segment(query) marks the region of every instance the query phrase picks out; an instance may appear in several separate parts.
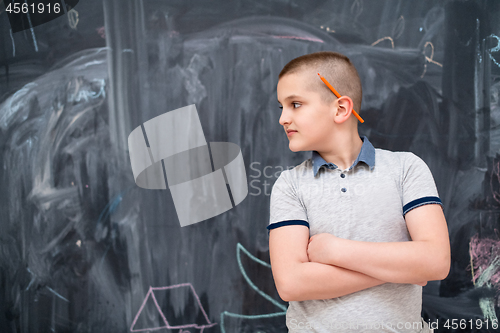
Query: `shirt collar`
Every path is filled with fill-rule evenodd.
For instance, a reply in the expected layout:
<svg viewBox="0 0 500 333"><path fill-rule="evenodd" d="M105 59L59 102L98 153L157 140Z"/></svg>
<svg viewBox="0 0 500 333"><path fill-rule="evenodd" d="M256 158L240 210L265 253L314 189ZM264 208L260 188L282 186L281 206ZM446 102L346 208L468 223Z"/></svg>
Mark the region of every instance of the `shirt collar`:
<svg viewBox="0 0 500 333"><path fill-rule="evenodd" d="M363 142L360 152L357 158L349 169L350 170L360 162L365 162L370 168L371 171L375 165L375 149L366 136L360 137ZM317 151L313 151L311 159L312 159L314 176L315 178L321 166L325 165L330 168L335 169L339 167L333 163L329 163L324 160Z"/></svg>

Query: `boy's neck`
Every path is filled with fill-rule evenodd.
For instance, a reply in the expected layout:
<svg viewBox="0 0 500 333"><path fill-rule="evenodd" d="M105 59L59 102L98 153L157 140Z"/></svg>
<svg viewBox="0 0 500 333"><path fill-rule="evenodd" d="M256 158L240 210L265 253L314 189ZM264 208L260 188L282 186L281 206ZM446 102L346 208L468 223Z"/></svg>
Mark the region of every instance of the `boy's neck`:
<svg viewBox="0 0 500 333"><path fill-rule="evenodd" d="M354 162L357 158L360 152L363 142L358 133L356 132L349 136L339 136L334 140L330 150L326 151L317 151L325 161L329 163L333 163L338 166L341 170L345 170L349 168Z"/></svg>

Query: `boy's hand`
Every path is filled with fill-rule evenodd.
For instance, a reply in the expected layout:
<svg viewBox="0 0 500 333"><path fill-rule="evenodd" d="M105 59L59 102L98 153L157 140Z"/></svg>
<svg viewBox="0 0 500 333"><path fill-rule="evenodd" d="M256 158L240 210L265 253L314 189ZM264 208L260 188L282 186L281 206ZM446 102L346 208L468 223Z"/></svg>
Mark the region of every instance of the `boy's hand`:
<svg viewBox="0 0 500 333"><path fill-rule="evenodd" d="M307 253L310 262L316 262L326 264L334 264L335 260L335 245L338 241L339 238L329 233L321 233L310 237L308 244Z"/></svg>

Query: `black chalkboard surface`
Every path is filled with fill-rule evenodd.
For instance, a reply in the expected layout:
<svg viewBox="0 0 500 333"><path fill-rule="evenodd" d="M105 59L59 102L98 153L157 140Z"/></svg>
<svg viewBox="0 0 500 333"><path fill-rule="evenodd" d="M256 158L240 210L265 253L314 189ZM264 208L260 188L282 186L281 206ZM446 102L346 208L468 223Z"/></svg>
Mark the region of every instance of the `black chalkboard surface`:
<svg viewBox="0 0 500 333"><path fill-rule="evenodd" d="M13 32L2 2L0 11L0 332L288 332L284 322L287 305L277 294L270 267L267 231L270 189L282 170L294 167L310 157L310 152L291 153L287 138L278 122L280 112L276 98L277 76L285 64L297 56L325 49L346 54L357 67L364 88L359 133L367 136L375 147L398 151L410 151L421 157L432 171L447 219L452 249L452 269L444 281L431 281L423 288L423 319L440 324L436 332L494 332L499 313L500 267L500 103L500 4L496 1L341 1L244 1L87 0L66 8L65 14L43 24ZM127 143L128 133L151 118L195 103L206 142L232 142L240 147L246 170L249 194L243 202L225 213L181 228L170 191L139 188L134 182Z"/></svg>

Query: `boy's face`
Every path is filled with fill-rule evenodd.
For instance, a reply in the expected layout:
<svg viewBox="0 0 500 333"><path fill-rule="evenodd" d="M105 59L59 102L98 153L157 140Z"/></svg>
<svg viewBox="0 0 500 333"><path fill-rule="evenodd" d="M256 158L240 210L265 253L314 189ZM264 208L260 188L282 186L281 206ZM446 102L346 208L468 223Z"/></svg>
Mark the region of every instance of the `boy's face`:
<svg viewBox="0 0 500 333"><path fill-rule="evenodd" d="M321 150L331 145L328 139L330 138L334 129L335 102L330 106L324 104L319 93L313 91L317 85L313 84L312 79L316 78L320 80L316 73L311 71L307 76L303 70L302 72L287 74L280 79L277 86L277 97L282 111L279 123L284 127L285 133L289 140L289 149L295 152L300 151ZM290 135L285 131L294 129L296 132Z"/></svg>

